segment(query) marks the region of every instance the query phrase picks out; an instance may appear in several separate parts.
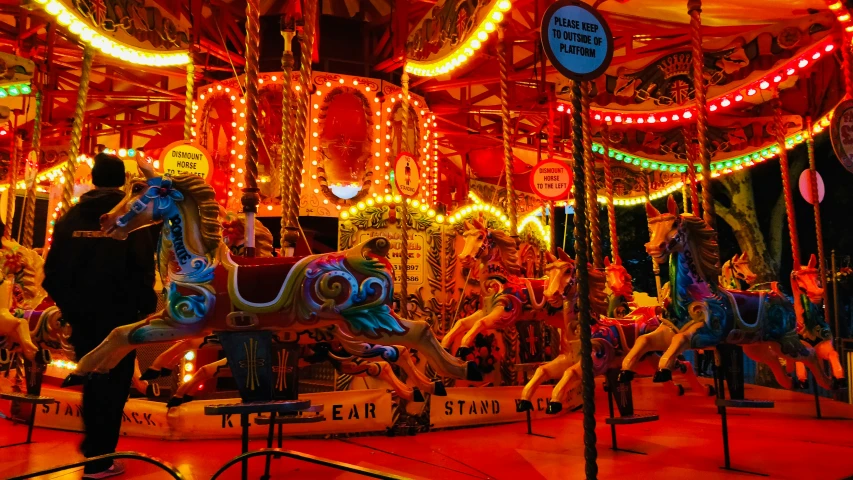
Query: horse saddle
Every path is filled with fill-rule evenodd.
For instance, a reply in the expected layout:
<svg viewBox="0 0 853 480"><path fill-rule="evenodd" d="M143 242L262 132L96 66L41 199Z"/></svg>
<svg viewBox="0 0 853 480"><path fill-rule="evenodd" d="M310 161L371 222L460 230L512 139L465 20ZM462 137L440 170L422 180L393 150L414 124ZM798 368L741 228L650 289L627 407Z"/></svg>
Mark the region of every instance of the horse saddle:
<svg viewBox="0 0 853 480"><path fill-rule="evenodd" d="M233 274L234 280L232 286L241 299L250 304L261 306L276 302L284 290L285 283L289 274L293 268L303 257L269 257L263 258L231 256L231 259L235 265Z"/></svg>
<svg viewBox="0 0 853 480"><path fill-rule="evenodd" d="M763 314L765 299L768 292L761 291L722 290L729 297L734 317L734 329L749 332L754 332L760 329L760 320Z"/></svg>

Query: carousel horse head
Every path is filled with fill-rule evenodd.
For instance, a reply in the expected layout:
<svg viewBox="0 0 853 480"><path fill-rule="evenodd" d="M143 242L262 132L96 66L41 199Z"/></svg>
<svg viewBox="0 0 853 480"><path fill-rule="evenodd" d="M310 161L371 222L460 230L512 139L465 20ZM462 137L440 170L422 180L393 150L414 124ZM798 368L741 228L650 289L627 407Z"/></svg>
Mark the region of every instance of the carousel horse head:
<svg viewBox="0 0 853 480"><path fill-rule="evenodd" d="M678 207L673 197L669 196L667 203L667 213L661 213L650 203L646 204L650 237L650 241L644 245L647 252L655 262L662 264L666 262L671 254L690 251L690 262L694 263L696 272L707 281L712 279L715 283L720 272L718 251L716 241L716 234L701 218L691 214L679 214Z"/></svg>
<svg viewBox="0 0 853 480"><path fill-rule="evenodd" d="M751 269L749 263L749 259L746 253L735 255L731 260L731 264L732 272L737 279L742 281L751 286L757 279L757 275Z"/></svg>
<svg viewBox="0 0 853 480"><path fill-rule="evenodd" d="M500 261L510 274L517 275L521 272L518 257L518 251L515 239L505 232L488 228L482 223L476 219L469 222L464 222L464 228L463 237L465 242L459 255L462 267L471 268L482 262L492 258Z"/></svg>
<svg viewBox="0 0 853 480"><path fill-rule="evenodd" d="M806 332L799 332L806 337L822 340L832 340L832 333L822 311L824 288L820 283L820 275L815 255L812 254L807 265L796 268L791 272L791 284L797 306L798 320L798 330L804 328Z"/></svg>
<svg viewBox="0 0 853 480"><path fill-rule="evenodd" d="M611 262L609 257L605 257L604 261L605 269L606 282L611 291L614 296L631 296L633 292L632 279L630 275L622 264L620 257L616 257L615 262Z"/></svg>
<svg viewBox="0 0 853 480"><path fill-rule="evenodd" d="M824 289L820 282L820 275L815 255L812 254L807 265L794 269L791 273L792 288L801 293L806 295L811 303L823 303Z"/></svg>
<svg viewBox="0 0 853 480"><path fill-rule="evenodd" d="M547 276L546 285L544 292L545 298L553 305L558 305L562 302L564 297L569 295L574 289L576 285L575 263L573 259L567 255L563 249L558 247L558 256L555 256L549 251L545 253L547 263L545 267L545 272Z"/></svg>

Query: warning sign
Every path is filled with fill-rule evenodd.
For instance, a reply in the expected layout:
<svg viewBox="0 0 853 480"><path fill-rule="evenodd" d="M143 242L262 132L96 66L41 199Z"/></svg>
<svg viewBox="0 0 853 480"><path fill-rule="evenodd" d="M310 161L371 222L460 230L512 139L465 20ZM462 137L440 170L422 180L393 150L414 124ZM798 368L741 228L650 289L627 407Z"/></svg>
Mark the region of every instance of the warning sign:
<svg viewBox="0 0 853 480"><path fill-rule="evenodd" d="M424 285L426 272L426 240L425 235L421 232L414 232L408 231L408 287ZM386 237L391 243L391 247L388 254L388 258L394 269L394 273L395 285L399 285L402 273L402 234L396 232L385 230L380 231L366 232L361 232L358 242L359 243L369 240L374 237Z"/></svg>
<svg viewBox="0 0 853 480"><path fill-rule="evenodd" d="M200 146L191 144L184 141L179 141L169 145L164 150L160 160L164 173L175 176L178 175L195 175L207 179L210 174L212 169L210 157L206 150Z"/></svg>
<svg viewBox="0 0 853 480"><path fill-rule="evenodd" d="M396 186L401 195L408 197L412 197L418 192L418 188L420 181L420 173L417 164L417 162L411 154L403 152L398 155L394 170Z"/></svg>
<svg viewBox="0 0 853 480"><path fill-rule="evenodd" d="M535 193L545 200L565 200L571 187L572 177L571 171L564 163L554 160L544 160L535 166L530 177L531 187Z"/></svg>

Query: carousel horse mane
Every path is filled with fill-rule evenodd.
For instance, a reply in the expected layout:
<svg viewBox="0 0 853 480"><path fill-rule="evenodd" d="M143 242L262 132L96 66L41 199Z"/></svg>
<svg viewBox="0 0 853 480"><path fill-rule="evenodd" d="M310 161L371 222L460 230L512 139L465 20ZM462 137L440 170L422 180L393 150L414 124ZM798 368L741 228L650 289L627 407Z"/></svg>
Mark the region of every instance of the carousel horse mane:
<svg viewBox="0 0 853 480"><path fill-rule="evenodd" d="M522 272L518 257L518 250L516 240L507 233L500 230L490 230L489 232L496 247L500 248L501 257L507 270L514 275L518 275Z"/></svg>
<svg viewBox="0 0 853 480"><path fill-rule="evenodd" d="M697 250L694 254L695 260L698 262L707 281L716 281L721 272L718 249L716 239L716 234L707 224L703 219L691 214L681 214L681 220L693 243Z"/></svg>
<svg viewBox="0 0 853 480"><path fill-rule="evenodd" d="M36 308L47 296L47 292L42 288L42 282L44 278L44 259L33 251L22 247L19 251L23 258L23 268L19 278L21 288L23 292L24 304L17 308L32 309Z"/></svg>
<svg viewBox="0 0 853 480"><path fill-rule="evenodd" d="M205 182L202 178L194 175L182 175L171 178L175 188L185 195L189 196L196 204L198 208L200 223L199 228L204 246L207 251L212 252L219 248L222 239L221 224L219 218L220 207L215 198L215 193L212 187Z"/></svg>

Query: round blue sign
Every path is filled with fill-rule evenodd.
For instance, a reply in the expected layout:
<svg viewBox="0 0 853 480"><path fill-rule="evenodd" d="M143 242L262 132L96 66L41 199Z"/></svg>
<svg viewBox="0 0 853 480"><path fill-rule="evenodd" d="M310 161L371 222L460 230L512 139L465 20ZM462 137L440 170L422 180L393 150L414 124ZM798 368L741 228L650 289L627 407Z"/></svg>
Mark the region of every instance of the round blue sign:
<svg viewBox="0 0 853 480"><path fill-rule="evenodd" d="M608 25L599 12L586 4L568 0L564 0L551 5L545 13L540 28L540 32L545 52L554 67L564 75L575 80L588 80L596 77L604 72L612 60L613 46L611 32Z"/></svg>

